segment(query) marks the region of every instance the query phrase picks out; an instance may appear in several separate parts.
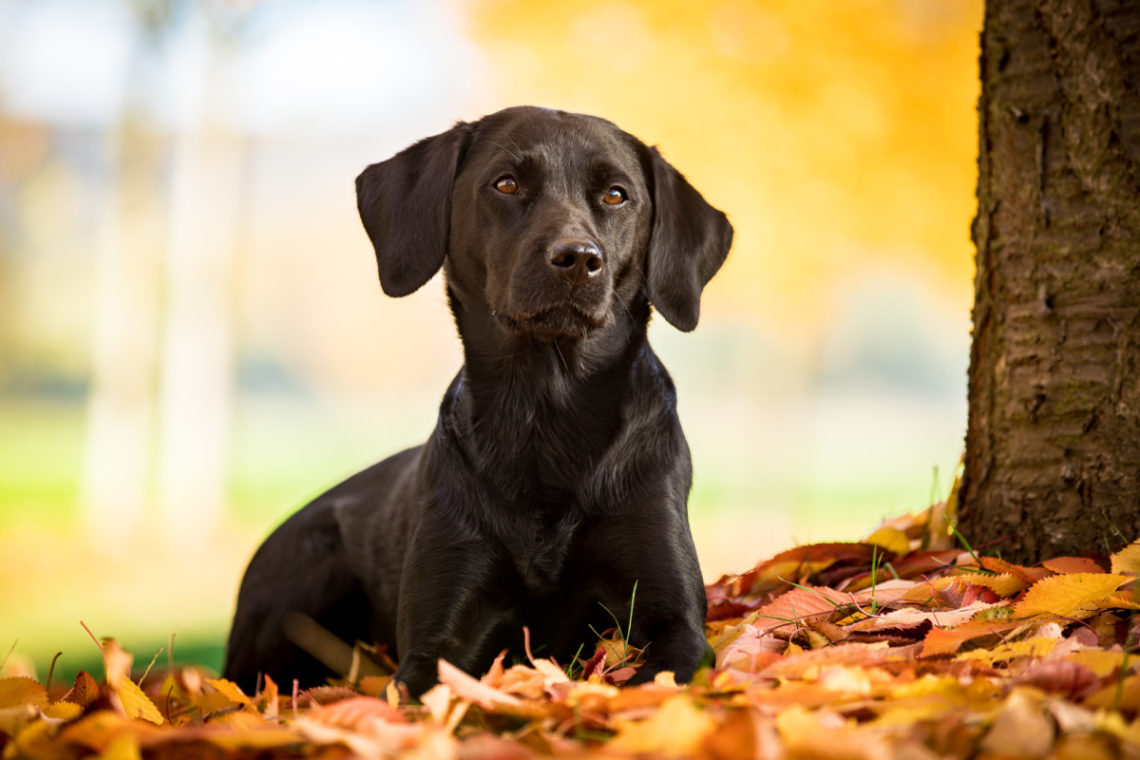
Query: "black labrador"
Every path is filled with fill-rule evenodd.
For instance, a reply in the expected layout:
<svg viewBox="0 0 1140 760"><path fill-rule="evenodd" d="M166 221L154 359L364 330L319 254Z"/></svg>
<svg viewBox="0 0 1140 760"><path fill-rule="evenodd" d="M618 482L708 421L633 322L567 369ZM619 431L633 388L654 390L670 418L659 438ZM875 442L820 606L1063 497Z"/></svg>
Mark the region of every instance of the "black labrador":
<svg viewBox="0 0 1140 760"><path fill-rule="evenodd" d="M223 674L250 690L263 672L281 683L321 684L332 671L295 643L296 619L313 621L342 640L384 643L400 663L395 678L417 696L436 683L440 657L476 675L504 648L522 654L523 626L529 627L536 654L567 661L598 632L632 616L629 643L646 650L634 683L648 681L663 670L689 681L705 653L706 597L686 514L692 461L675 409L674 383L646 339L651 304L671 325L688 332L697 325L701 292L731 248L733 227L655 150L601 118L533 107L515 107L451 128L365 169L356 182L359 212L377 255L381 287L390 296L410 295L443 267L449 301L462 342L465 362L445 393L435 429L425 444L390 457L329 490L283 523L255 553L241 585Z"/></svg>

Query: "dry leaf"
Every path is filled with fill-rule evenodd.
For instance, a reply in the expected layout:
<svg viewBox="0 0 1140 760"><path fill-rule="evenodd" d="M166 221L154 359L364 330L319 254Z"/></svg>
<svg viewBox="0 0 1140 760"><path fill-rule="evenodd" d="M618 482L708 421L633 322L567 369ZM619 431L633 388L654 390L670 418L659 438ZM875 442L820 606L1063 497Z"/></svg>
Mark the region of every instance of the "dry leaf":
<svg viewBox="0 0 1140 760"><path fill-rule="evenodd" d="M618 721L618 735L608 743L610 751L644 754L651 754L668 757L682 757L694 755L716 724L712 718L694 705L688 696L680 695L667 699L651 717L642 721Z"/></svg>
<svg viewBox="0 0 1140 760"><path fill-rule="evenodd" d="M1039 700L1032 698L1025 689L1015 689L1001 707L991 729L984 739L982 746L984 750L1000 757L1029 758L1044 758L1052 747L1054 736L1053 724L1045 715Z"/></svg>
<svg viewBox="0 0 1140 760"><path fill-rule="evenodd" d="M1140 538L1120 551L1111 556L1111 571L1115 574L1125 574L1140 575Z"/></svg>
<svg viewBox="0 0 1140 760"><path fill-rule="evenodd" d="M1082 618L1101 608L1100 603L1128 580L1126 576L1114 574L1076 573L1042 579L1029 588L1024 597L1015 607L1014 617L1023 618L1039 614L1050 614L1062 617Z"/></svg>
<svg viewBox="0 0 1140 760"><path fill-rule="evenodd" d="M41 707L47 704L48 698L46 688L33 679L25 677L0 678L0 710L28 705L34 707Z"/></svg>

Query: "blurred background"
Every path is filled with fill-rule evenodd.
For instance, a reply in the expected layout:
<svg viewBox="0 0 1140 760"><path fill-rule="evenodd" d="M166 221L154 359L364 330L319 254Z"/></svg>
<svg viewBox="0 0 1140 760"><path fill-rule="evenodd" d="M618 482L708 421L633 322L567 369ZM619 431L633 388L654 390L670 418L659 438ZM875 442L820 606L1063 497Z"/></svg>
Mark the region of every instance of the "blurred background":
<svg viewBox="0 0 1140 760"><path fill-rule="evenodd" d="M462 360L439 279L403 300L383 297L355 205L353 181L359 171L419 138L512 104L528 103L602 115L661 150L737 227L735 250L705 293L698 331L680 335L659 319L650 329L653 342L674 376L696 471L689 513L706 577L740 571L794 543L858 539L883 519L944 497L963 445L973 263L968 228L974 210L976 63L982 0L376 0L0 0L0 655L10 673L33 665L43 677L54 652L63 651L56 673L89 667L99 654L78 620L99 636L116 636L145 663L176 632L175 657L217 667L241 572L260 539L304 501L369 463L427 438L441 394Z"/></svg>

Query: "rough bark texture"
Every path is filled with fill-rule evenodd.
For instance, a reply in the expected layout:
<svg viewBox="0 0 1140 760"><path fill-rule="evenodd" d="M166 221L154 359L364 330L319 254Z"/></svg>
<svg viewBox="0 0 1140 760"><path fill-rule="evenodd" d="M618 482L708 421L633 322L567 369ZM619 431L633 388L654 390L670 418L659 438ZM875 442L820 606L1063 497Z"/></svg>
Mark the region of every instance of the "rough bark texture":
<svg viewBox="0 0 1140 760"><path fill-rule="evenodd" d="M977 262L965 477L959 528L974 545L1013 536L992 548L1008 558L1024 561L1107 549L1140 538L1140 92L1140 3L1099 0L988 0L982 37L978 209L973 231Z"/></svg>

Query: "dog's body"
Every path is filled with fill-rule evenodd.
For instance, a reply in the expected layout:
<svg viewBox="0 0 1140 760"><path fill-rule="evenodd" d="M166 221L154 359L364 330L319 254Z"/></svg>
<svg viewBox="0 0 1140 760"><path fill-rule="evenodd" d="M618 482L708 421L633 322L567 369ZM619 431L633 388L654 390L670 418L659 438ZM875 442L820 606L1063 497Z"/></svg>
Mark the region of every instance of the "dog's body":
<svg viewBox="0 0 1140 760"><path fill-rule="evenodd" d="M421 141L386 162L371 166L356 180L361 217L377 251L381 285L390 296L410 294L444 266L449 300L463 344L466 361L444 395L436 428L426 443L385 460L326 492L284 523L256 553L243 580L227 653L226 676L251 689L259 672L285 682L320 683L330 671L289 640L287 620L300 612L343 639L386 644L400 662L396 677L416 696L436 682L440 657L476 674L503 648L521 651L525 625L538 655L552 655L565 663L598 632L632 616L629 643L647 649L637 682L668 669L689 680L707 646L702 632L707 602L686 516L691 473L689 452L676 414L673 384L645 337L651 303L675 326L690 331L698 320L700 291L725 260L733 229L658 153L602 119L528 107L512 108Z"/></svg>

